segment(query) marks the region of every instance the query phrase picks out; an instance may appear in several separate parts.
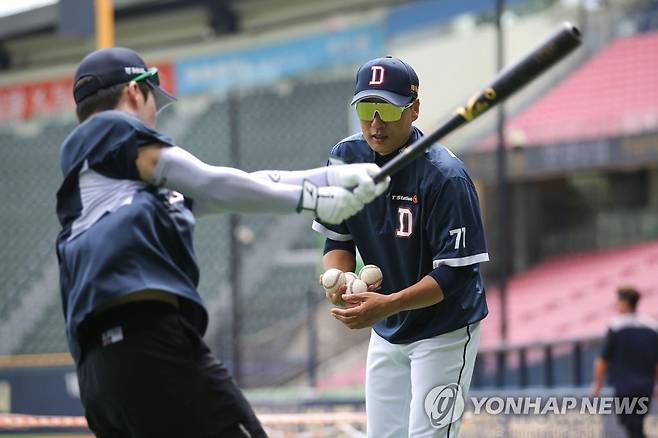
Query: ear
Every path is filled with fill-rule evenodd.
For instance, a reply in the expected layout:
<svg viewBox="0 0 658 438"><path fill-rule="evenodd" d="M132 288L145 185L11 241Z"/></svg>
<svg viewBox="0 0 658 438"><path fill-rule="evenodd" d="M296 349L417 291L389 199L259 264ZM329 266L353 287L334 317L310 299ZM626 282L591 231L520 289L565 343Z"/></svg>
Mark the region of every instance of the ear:
<svg viewBox="0 0 658 438"><path fill-rule="evenodd" d="M141 92L137 83L132 80L124 89L122 98L128 99L127 100L131 106L137 105L139 99L143 99Z"/></svg>
<svg viewBox="0 0 658 438"><path fill-rule="evenodd" d="M412 105L411 107L412 113L412 121L416 121L418 118L419 117L420 101L419 99L416 99Z"/></svg>

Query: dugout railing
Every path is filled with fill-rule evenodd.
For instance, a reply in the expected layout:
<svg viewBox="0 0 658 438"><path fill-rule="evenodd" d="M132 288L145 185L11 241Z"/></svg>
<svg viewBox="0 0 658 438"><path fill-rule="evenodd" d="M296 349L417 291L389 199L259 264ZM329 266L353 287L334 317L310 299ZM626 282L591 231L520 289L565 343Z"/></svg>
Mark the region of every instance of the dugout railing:
<svg viewBox="0 0 658 438"><path fill-rule="evenodd" d="M593 363L600 351L602 340L601 336L584 336L546 341L537 341L522 343L502 343L496 346L481 348L478 354L471 388L477 389L494 388L517 388L540 387L545 388L566 387L581 387L590 385L592 381L592 375Z"/></svg>

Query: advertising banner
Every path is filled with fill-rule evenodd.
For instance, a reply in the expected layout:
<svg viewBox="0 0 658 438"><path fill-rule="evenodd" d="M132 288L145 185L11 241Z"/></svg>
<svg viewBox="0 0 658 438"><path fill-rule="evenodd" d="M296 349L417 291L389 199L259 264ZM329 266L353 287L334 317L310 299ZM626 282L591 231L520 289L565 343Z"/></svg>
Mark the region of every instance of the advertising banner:
<svg viewBox="0 0 658 438"><path fill-rule="evenodd" d="M4 86L0 86L0 122L29 119L34 117L51 116L65 112L73 112L75 107L72 95L73 71L71 75L47 80L17 83ZM152 64L159 69L159 72L162 86L167 90L176 93L175 86L174 70L169 62Z"/></svg>
<svg viewBox="0 0 658 438"><path fill-rule="evenodd" d="M179 60L175 65L178 91L181 95L225 90L235 86L251 86L310 71L314 71L363 62L373 57L382 56L384 52L384 40L382 26L375 24L354 28L350 28L336 32L319 34L303 38L266 45L246 50L223 53Z"/></svg>

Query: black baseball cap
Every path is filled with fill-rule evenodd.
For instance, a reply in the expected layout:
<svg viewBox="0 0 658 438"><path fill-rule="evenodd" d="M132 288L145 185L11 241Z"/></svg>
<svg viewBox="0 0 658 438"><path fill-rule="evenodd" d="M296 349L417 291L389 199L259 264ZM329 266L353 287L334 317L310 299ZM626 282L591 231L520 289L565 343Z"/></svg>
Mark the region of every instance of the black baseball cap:
<svg viewBox="0 0 658 438"><path fill-rule="evenodd" d="M73 93L76 104L102 89L121 83L127 83L133 80L144 81L152 89L158 111L176 100L175 97L160 88L157 68L148 68L141 57L134 51L128 48L118 47L111 47L97 50L87 55L80 63L75 71ZM94 79L78 85L79 80L85 77L91 77Z"/></svg>
<svg viewBox="0 0 658 438"><path fill-rule="evenodd" d="M406 106L417 98L419 82L417 74L410 65L399 59L389 56L378 58L369 61L360 67L357 73L354 96L351 105L363 99L374 97L380 98L400 107Z"/></svg>

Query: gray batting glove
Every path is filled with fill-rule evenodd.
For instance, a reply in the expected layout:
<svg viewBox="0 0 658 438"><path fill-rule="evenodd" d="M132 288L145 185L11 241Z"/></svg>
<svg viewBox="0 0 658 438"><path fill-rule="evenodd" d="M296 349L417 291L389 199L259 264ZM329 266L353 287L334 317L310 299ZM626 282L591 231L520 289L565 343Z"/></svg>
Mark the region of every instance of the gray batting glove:
<svg viewBox="0 0 658 438"><path fill-rule="evenodd" d="M354 196L363 203L368 203L385 192L390 184L390 177L375 185L373 178L380 170L379 166L373 163L359 163L357 164L339 165L329 166L327 169L327 178L329 185L337 185L349 189L353 189Z"/></svg>
<svg viewBox="0 0 658 438"><path fill-rule="evenodd" d="M304 211L312 213L322 222L329 224L337 224L342 222L355 214L363 208L364 204L356 198L352 192L341 187L330 186L324 187L318 187L306 179L303 184L299 207L297 211Z"/></svg>

